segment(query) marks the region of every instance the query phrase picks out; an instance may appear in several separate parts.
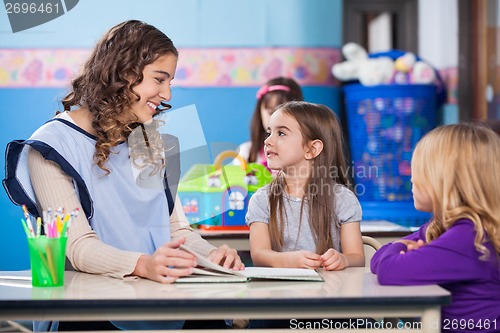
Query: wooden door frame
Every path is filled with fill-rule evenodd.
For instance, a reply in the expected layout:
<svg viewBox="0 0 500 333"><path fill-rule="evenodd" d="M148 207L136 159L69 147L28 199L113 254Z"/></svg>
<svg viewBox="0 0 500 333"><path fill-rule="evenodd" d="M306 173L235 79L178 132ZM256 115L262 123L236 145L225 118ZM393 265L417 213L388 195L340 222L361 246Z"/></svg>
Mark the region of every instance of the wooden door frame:
<svg viewBox="0 0 500 333"><path fill-rule="evenodd" d="M486 54L486 29L487 25L486 18L486 1L482 0L458 0L459 26L459 80L458 85L459 119L462 121L471 121L486 120L487 116L487 107L485 101L487 79Z"/></svg>
<svg viewBox="0 0 500 333"><path fill-rule="evenodd" d="M381 12L388 11L396 14L399 19L395 22L397 34L394 47L399 49L418 54L418 0L344 0L343 5L343 33L344 43L350 42L354 42L367 47L366 42L367 37L363 28L363 15L370 12Z"/></svg>

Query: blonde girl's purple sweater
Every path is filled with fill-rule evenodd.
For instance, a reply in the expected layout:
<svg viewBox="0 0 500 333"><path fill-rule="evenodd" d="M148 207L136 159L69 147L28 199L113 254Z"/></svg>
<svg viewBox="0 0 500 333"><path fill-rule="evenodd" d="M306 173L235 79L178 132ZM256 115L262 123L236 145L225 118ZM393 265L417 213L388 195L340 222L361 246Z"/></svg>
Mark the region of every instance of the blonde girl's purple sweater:
<svg viewBox="0 0 500 333"><path fill-rule="evenodd" d="M486 260L480 260L481 253L477 251L474 245L475 230L472 221L465 219L461 219L435 240L416 250L406 252L406 245L399 243L390 243L384 246L376 252L371 261L371 271L378 276L378 280L381 285L416 285L437 284L451 292L452 296L452 303L442 308L442 332L500 332L500 265L499 255L489 241L484 244L491 253ZM425 232L428 224L425 224L416 232L403 239L416 241L420 239L425 240Z"/></svg>

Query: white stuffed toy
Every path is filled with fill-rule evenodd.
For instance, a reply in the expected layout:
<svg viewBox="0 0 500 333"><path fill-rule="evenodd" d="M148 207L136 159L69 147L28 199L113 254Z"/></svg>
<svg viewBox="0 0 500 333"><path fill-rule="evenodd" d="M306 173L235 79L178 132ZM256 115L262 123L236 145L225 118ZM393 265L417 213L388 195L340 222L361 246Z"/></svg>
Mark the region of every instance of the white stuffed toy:
<svg viewBox="0 0 500 333"><path fill-rule="evenodd" d="M382 84L432 84L436 79L436 74L433 68L425 62L417 59L413 53L407 52L395 60L386 56L382 56L374 58L369 58L367 51L360 45L352 42L344 45L342 49L342 53L346 60L332 66L332 74L339 80L344 81L359 80L360 83L366 86L370 86Z"/></svg>
<svg viewBox="0 0 500 333"><path fill-rule="evenodd" d="M417 84L430 84L435 82L436 78L436 74L433 68L428 64L422 61L418 61L414 64L412 72L412 83Z"/></svg>
<svg viewBox="0 0 500 333"><path fill-rule="evenodd" d="M396 59L394 63L395 67L395 73L393 78L393 82L397 84L429 84L433 83L436 78L435 70L428 64L420 60L416 60L416 56L412 52L408 52Z"/></svg>
<svg viewBox="0 0 500 333"><path fill-rule="evenodd" d="M371 58L361 64L359 71L358 76L360 83L366 86L370 86L383 84L387 84L391 83L394 71L394 62L390 57L386 57L382 56L384 57Z"/></svg>
<svg viewBox="0 0 500 333"><path fill-rule="evenodd" d="M371 86L371 85L386 84L391 82L394 71L394 63L392 59L388 57L370 58L369 59L367 51L360 45L355 43L346 43L341 50L346 60L343 62L335 64L332 68L332 73L337 79L342 81L359 80L361 84Z"/></svg>
<svg viewBox="0 0 500 333"><path fill-rule="evenodd" d="M335 64L332 68L332 74L339 80L343 81L358 80L358 76L360 65L368 59L368 55L365 49L359 45L355 43L346 43L342 48L342 53L346 60L344 62Z"/></svg>

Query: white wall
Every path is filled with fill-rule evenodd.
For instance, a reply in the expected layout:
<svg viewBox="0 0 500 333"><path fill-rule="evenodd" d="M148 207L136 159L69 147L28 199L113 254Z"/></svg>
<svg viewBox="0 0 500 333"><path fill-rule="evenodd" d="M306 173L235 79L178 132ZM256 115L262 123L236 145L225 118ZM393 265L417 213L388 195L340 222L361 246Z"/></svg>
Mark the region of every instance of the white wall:
<svg viewBox="0 0 500 333"><path fill-rule="evenodd" d="M458 67L458 5L457 0L419 0L419 56L432 64L435 68L442 69L454 67Z"/></svg>

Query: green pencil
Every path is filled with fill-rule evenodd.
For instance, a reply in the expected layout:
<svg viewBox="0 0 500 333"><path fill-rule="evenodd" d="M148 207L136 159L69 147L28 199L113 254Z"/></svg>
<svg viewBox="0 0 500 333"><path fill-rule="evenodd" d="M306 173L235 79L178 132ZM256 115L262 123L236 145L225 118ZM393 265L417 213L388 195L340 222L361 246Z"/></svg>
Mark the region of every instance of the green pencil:
<svg viewBox="0 0 500 333"><path fill-rule="evenodd" d="M27 224L25 220L23 219L21 219L21 222L24 230L26 234L27 238L32 238L32 235L27 226Z"/></svg>

